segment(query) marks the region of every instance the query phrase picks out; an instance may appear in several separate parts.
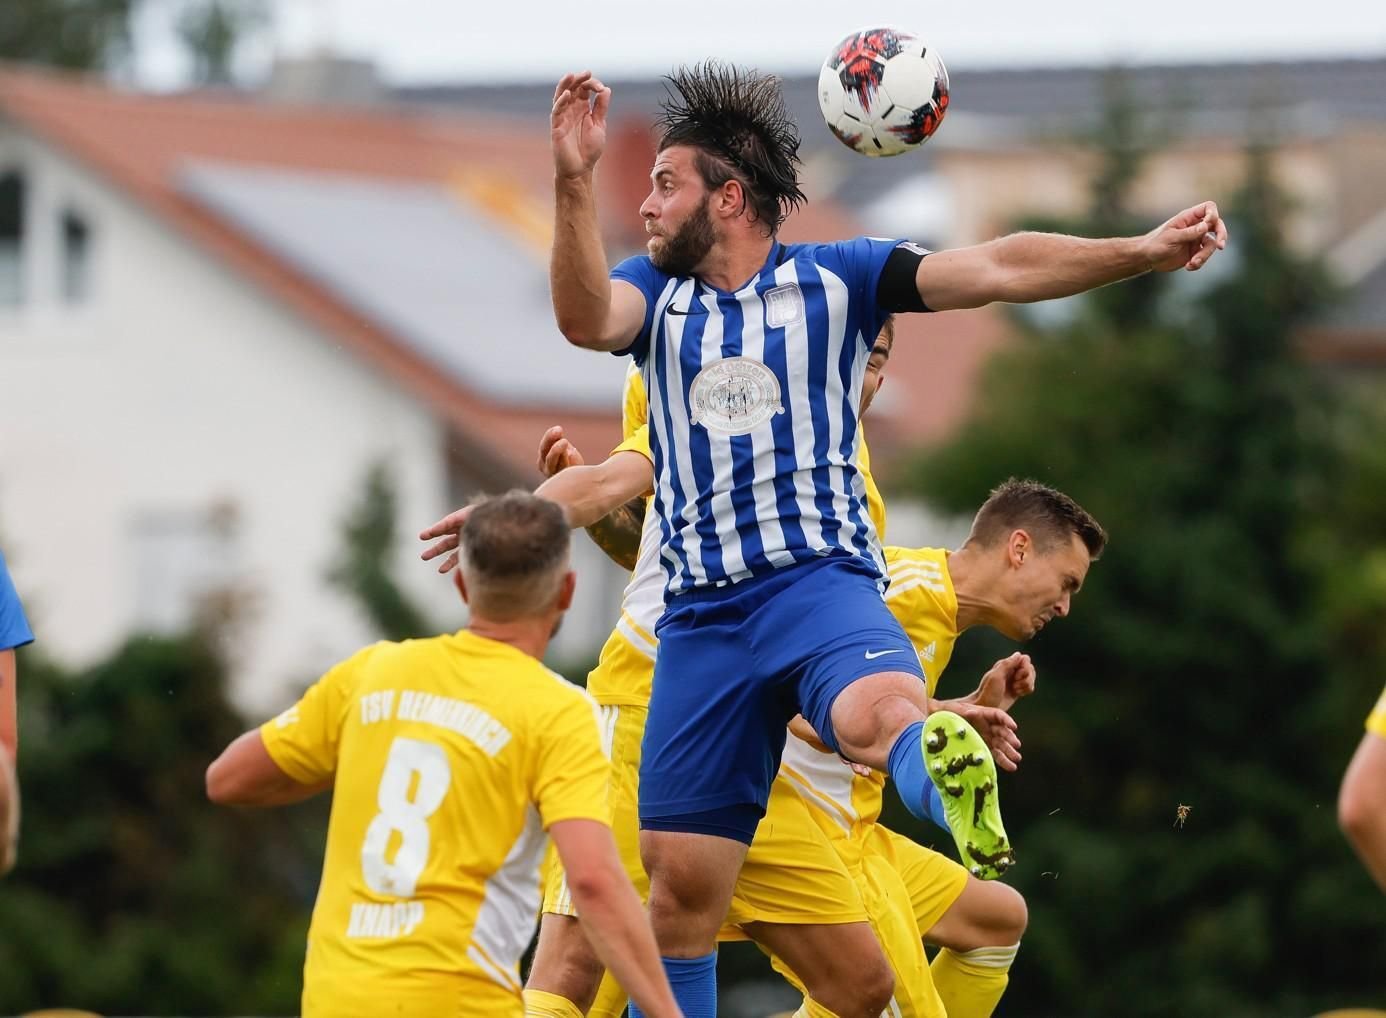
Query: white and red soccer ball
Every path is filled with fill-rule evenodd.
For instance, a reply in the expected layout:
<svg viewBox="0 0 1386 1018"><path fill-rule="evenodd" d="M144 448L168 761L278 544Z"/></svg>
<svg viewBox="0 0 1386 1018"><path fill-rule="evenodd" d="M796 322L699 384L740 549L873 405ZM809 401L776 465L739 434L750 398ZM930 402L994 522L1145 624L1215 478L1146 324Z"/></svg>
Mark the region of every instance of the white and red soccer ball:
<svg viewBox="0 0 1386 1018"><path fill-rule="evenodd" d="M949 103L948 74L940 57L913 34L890 28L872 28L853 33L832 49L819 74L818 92L821 111L829 128L842 142L861 154L874 157L898 155L922 145L940 126Z"/></svg>

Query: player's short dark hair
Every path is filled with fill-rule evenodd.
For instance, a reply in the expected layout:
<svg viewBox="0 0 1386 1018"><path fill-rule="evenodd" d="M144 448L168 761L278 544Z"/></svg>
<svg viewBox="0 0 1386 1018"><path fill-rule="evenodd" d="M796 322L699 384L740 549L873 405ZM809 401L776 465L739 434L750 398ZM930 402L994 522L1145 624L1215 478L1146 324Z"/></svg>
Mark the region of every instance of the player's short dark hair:
<svg viewBox="0 0 1386 1018"><path fill-rule="evenodd" d="M1028 532L1040 550L1046 550L1058 542L1075 535L1081 539L1093 561L1099 557L1107 542L1107 534L1095 518L1068 495L1034 480L1023 480L1012 477L994 489L976 514L969 539L988 546L1007 538L1014 530L1022 529Z"/></svg>
<svg viewBox="0 0 1386 1018"><path fill-rule="evenodd" d="M887 337L887 350L893 350L893 346L895 339L895 314L889 314L883 319L881 328L878 337L883 334Z"/></svg>
<svg viewBox="0 0 1386 1018"><path fill-rule="evenodd" d="M661 104L659 151L675 145L689 145L698 151L694 162L708 189L715 189L734 177L743 185L752 220L762 222L773 236L789 213L806 200L798 179L800 137L787 110L778 77L710 60L698 65L680 67L665 78L667 97Z"/></svg>
<svg viewBox="0 0 1386 1018"><path fill-rule="evenodd" d="M459 531L461 563L474 609L492 618L513 618L545 610L553 591L549 590L568 562L571 529L559 504L519 489L478 501Z"/></svg>

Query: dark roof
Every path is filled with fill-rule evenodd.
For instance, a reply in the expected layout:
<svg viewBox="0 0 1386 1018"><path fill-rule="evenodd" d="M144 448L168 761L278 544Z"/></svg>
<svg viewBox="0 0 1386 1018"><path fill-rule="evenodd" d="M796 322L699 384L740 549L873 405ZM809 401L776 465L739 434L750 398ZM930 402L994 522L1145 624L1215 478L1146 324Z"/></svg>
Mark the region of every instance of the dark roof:
<svg viewBox="0 0 1386 1018"><path fill-rule="evenodd" d="M802 132L804 156L835 162L833 198L855 209L929 166L933 147L984 143L988 135L1008 145L1028 136L1082 135L1095 129L1117 72L1130 99L1140 109L1150 111L1160 124L1197 134L1237 135L1248 130L1249 114L1258 110L1274 117L1273 129L1282 134L1323 133L1350 122L1386 123L1386 58L1310 61L994 70L950 68L950 126L916 156L864 161L841 146L821 124L816 95L816 75L784 77L785 99ZM552 100L553 82L528 84L408 86L394 90L394 101L449 110L532 120L538 130L544 126ZM612 118L649 121L665 91L659 79L608 81L613 90ZM960 130L964 119L979 130Z"/></svg>
<svg viewBox="0 0 1386 1018"><path fill-rule="evenodd" d="M954 109L976 114L1030 119L1058 117L1080 125L1093 123L1102 108L1108 80L1114 69L1121 72L1138 104L1152 109L1184 104L1203 112L1241 113L1256 108L1316 107L1340 120L1386 121L1386 58L1306 61L995 70L949 68ZM399 100L502 115L531 116L542 121L552 100L553 82L497 86L440 84L397 88L393 95ZM664 92L658 81L646 79L610 81L616 114L648 115ZM785 94L792 112L805 129L817 118L816 75L785 77ZM806 142L815 147L829 140L826 132L806 131Z"/></svg>

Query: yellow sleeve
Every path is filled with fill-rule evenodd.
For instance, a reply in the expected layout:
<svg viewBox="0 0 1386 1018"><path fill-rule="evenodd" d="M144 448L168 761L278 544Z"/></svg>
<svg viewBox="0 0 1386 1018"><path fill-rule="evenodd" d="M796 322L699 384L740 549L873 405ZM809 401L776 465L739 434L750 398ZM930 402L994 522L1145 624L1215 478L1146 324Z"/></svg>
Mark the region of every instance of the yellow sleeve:
<svg viewBox="0 0 1386 1018"><path fill-rule="evenodd" d="M305 784L314 784L332 775L336 768L338 746L346 708L363 660L372 648L368 648L334 667L308 689L298 703L263 725L260 730L265 747L277 766L295 780Z"/></svg>
<svg viewBox="0 0 1386 1018"><path fill-rule="evenodd" d="M629 440L640 428L647 425L648 409L647 396L640 370L632 363L627 372L623 395L623 405L622 428L623 439Z"/></svg>
<svg viewBox="0 0 1386 1018"><path fill-rule="evenodd" d="M878 540L884 547L886 536L886 510L882 496L871 472L869 449L864 434L858 452L858 467L864 476L867 498L867 510L876 530Z"/></svg>
<svg viewBox="0 0 1386 1018"><path fill-rule="evenodd" d="M1366 722L1366 730L1381 737L1386 739L1386 687L1382 693Z"/></svg>
<svg viewBox="0 0 1386 1018"><path fill-rule="evenodd" d="M653 457L650 445L648 424L640 425L640 427L613 450L612 454L629 451L639 453L653 464Z"/></svg>
<svg viewBox="0 0 1386 1018"><path fill-rule="evenodd" d="M570 695L564 695L554 711L547 712L535 731L535 738L540 739L531 795L537 806L545 829L557 822L570 819L591 819L610 824L610 812L607 801L610 763L602 748L596 705L584 692L573 688Z"/></svg>

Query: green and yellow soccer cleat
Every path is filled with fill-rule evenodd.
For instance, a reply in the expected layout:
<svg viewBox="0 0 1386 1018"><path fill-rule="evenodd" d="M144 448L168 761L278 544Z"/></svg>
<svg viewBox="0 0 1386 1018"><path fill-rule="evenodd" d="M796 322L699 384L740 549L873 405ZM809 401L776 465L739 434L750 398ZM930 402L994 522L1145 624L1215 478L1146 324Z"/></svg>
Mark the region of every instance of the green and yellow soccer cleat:
<svg viewBox="0 0 1386 1018"><path fill-rule="evenodd" d="M923 746L926 771L937 788L962 861L972 874L981 879L996 879L1014 864L1015 858L1004 829L1000 812L996 769L990 751L979 733L961 715L948 711L937 711L926 718Z"/></svg>

